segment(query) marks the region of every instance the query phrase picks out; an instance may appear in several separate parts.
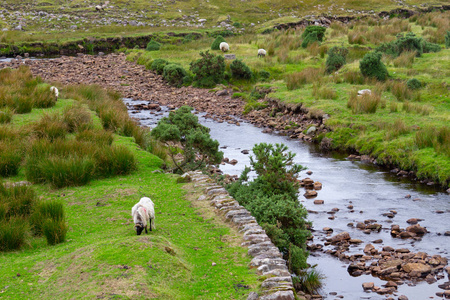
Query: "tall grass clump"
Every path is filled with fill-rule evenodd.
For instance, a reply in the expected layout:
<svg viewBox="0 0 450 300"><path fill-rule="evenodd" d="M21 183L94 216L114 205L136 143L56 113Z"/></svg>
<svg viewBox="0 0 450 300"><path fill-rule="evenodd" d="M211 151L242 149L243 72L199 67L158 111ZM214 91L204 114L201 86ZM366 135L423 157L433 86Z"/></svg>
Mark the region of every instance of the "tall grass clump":
<svg viewBox="0 0 450 300"><path fill-rule="evenodd" d="M287 88L290 90L296 89L302 87L304 84L313 83L320 80L321 76L323 75L323 71L322 69L314 68L307 68L299 72L291 73L286 76L286 80Z"/></svg>
<svg viewBox="0 0 450 300"><path fill-rule="evenodd" d="M28 226L27 222L25 222L23 218L15 217L6 220L4 219L0 220L0 251L11 251L20 249L24 245L26 244L27 234L28 230Z"/></svg>
<svg viewBox="0 0 450 300"><path fill-rule="evenodd" d="M364 84L364 78L360 72L354 71L349 71L344 73L343 74L343 81L347 83L360 85Z"/></svg>
<svg viewBox="0 0 450 300"><path fill-rule="evenodd" d="M307 270L303 271L297 276L292 277L294 287L296 290L300 290L306 293L311 295L318 294L322 286L322 281L324 277L321 273L314 268L312 268Z"/></svg>
<svg viewBox="0 0 450 300"><path fill-rule="evenodd" d="M395 96L398 101L402 101L411 99L413 97L413 93L408 87L406 83L401 81L393 81L390 85L390 89L391 93Z"/></svg>
<svg viewBox="0 0 450 300"><path fill-rule="evenodd" d="M421 149L423 148L432 147L438 152L442 153L450 157L450 126L444 126L440 128L429 126L431 127L426 127L422 128L418 131L416 133L414 141L416 146Z"/></svg>
<svg viewBox="0 0 450 300"><path fill-rule="evenodd" d="M23 146L20 141L2 140L0 138L0 176L4 177L13 176L17 175L23 158L24 152Z"/></svg>
<svg viewBox="0 0 450 300"><path fill-rule="evenodd" d="M68 228L66 223L64 209L62 201L51 200L46 201L42 201L37 204L30 219L30 223L32 228L33 234L38 235L38 236L43 234L46 238L48 244L53 245L64 242Z"/></svg>
<svg viewBox="0 0 450 300"><path fill-rule="evenodd" d="M75 137L77 141L84 141L97 144L104 147L105 146L110 146L112 143L114 139L113 135L111 131L101 130L89 129L85 129L87 130L80 131Z"/></svg>
<svg viewBox="0 0 450 300"><path fill-rule="evenodd" d="M35 87L35 88L32 94L33 100L33 106L37 108L48 108L52 107L56 104L56 100L57 100L54 94L50 89L50 85L46 84L40 84Z"/></svg>
<svg viewBox="0 0 450 300"><path fill-rule="evenodd" d="M64 109L62 113L62 120L66 125L68 133L72 133L80 130L87 129L92 126L91 112L86 108L79 103L75 105L69 106Z"/></svg>
<svg viewBox="0 0 450 300"><path fill-rule="evenodd" d="M322 86L322 87L318 84L313 84L313 86L312 95L317 99L336 99L337 97L337 95L336 90L327 86Z"/></svg>
<svg viewBox="0 0 450 300"><path fill-rule="evenodd" d="M53 141L57 139L64 139L68 131L67 125L61 118L58 114L45 114L40 120L32 125L33 133L39 138L44 138Z"/></svg>
<svg viewBox="0 0 450 300"><path fill-rule="evenodd" d="M381 95L373 92L371 93L365 93L362 95L358 95L358 92L355 90L350 93L349 99L347 103L347 107L351 109L354 114L365 113L375 113L380 105L382 105Z"/></svg>
<svg viewBox="0 0 450 300"><path fill-rule="evenodd" d="M402 110L408 113L415 113L423 115L429 115L433 110L433 108L427 105L423 105L416 103L412 103L408 101L406 101L403 103Z"/></svg>
<svg viewBox="0 0 450 300"><path fill-rule="evenodd" d="M13 185L6 187L2 184L0 184L0 202L4 207L4 214L6 219L13 217L28 217L31 211L33 206L37 202L37 197L35 192L30 186Z"/></svg>
<svg viewBox="0 0 450 300"><path fill-rule="evenodd" d="M98 150L95 154L96 173L100 176L105 177L109 177L117 175L126 175L137 169L137 164L134 156L128 148L121 146L112 146L114 147L103 148Z"/></svg>
<svg viewBox="0 0 450 300"><path fill-rule="evenodd" d="M12 119L14 114L14 110L8 107L2 107L4 108L0 108L0 124L3 124L10 123Z"/></svg>
<svg viewBox="0 0 450 300"><path fill-rule="evenodd" d="M392 61L395 67L400 67L411 68L417 55L415 51L405 51Z"/></svg>

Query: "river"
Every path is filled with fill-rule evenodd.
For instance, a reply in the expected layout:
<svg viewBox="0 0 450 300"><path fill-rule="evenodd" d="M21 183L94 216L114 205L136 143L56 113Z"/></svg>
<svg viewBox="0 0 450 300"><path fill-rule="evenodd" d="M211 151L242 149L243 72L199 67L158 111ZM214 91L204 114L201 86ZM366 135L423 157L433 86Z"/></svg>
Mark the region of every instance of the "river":
<svg viewBox="0 0 450 300"><path fill-rule="evenodd" d="M251 150L255 144L263 142L268 143L283 143L288 146L290 151L296 153L295 161L314 173L309 176L303 170L301 177L309 177L323 184L322 188L315 199L325 200L323 205L314 205L313 200L302 197L303 191L300 191L299 200L308 210L317 212L309 214L309 220L313 222L314 234L314 243L323 244L327 236L321 228L330 227L334 230L333 235L347 230L352 238L361 239L364 243L350 247L349 253L362 253L366 244L378 239L384 240L381 244L373 244L378 250L387 245L397 248L407 248L414 252L422 251L431 255L438 254L450 259L449 251L450 237L443 234L450 229L450 195L435 188L401 179L387 171L373 165L360 162L347 160L344 156L337 154L323 154L313 145L275 134L262 133L262 129L241 121L240 126L217 122L203 117L199 114L200 123L210 128L210 133L213 138L218 140L226 158L239 160L236 165L227 164L219 166L224 173L240 175L245 165L249 165L249 155L241 154L241 150ZM346 299L386 299L387 296L364 292L361 286L363 282L374 282L378 287L387 282L367 274L354 278L347 273L348 262L344 262L326 253L314 251L307 260L311 264L317 264L317 269L326 277L321 293L325 299L337 299L338 295ZM405 295L411 300L415 300L439 298L434 293L443 291L437 286L448 281L447 275L433 284L422 282L399 285L397 295ZM419 241L401 239L391 237L390 228L392 224L397 224L404 228L410 225L405 222L411 218L421 218L420 225L426 227L429 232ZM154 127L158 119L169 112L164 108L159 114L151 111L130 112L131 116L140 120L143 126ZM383 226L381 231L366 234L354 227L349 227L347 223L363 222L368 219L373 219ZM333 220L328 219L331 208L339 208ZM393 219L382 215L394 209L397 213ZM146 102L124 99L125 103L140 104ZM346 207L353 204L353 212Z"/></svg>

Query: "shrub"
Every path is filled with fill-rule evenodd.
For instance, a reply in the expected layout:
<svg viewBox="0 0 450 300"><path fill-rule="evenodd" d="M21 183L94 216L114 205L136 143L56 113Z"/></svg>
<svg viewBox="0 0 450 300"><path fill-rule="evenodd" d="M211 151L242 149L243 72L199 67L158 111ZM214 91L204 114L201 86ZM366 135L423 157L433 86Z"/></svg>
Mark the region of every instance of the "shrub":
<svg viewBox="0 0 450 300"><path fill-rule="evenodd" d="M318 33L316 32L311 32L310 34L306 35L303 39L301 46L304 48L307 48L308 46L309 45L315 43L319 41Z"/></svg>
<svg viewBox="0 0 450 300"><path fill-rule="evenodd" d="M425 41L423 41L423 51L424 53L437 52L441 51L441 46L437 44L432 43Z"/></svg>
<svg viewBox="0 0 450 300"><path fill-rule="evenodd" d="M304 38L305 38L309 35L314 34L317 38L318 41L322 42L323 40L326 29L326 27L318 26L311 25L306 27L304 32L303 32L301 37Z"/></svg>
<svg viewBox="0 0 450 300"><path fill-rule="evenodd" d="M218 35L215 39L211 45L211 50L220 50L220 43L225 42L226 42L224 38L220 35Z"/></svg>
<svg viewBox="0 0 450 300"><path fill-rule="evenodd" d="M163 78L167 81L172 85L179 87L183 84L183 80L184 78L187 74L183 67L177 64L168 64L164 67L163 72Z"/></svg>
<svg viewBox="0 0 450 300"><path fill-rule="evenodd" d="M420 89L422 85L420 81L418 79L412 78L407 81L407 86L408 88L413 90Z"/></svg>
<svg viewBox="0 0 450 300"><path fill-rule="evenodd" d="M450 31L447 31L445 37L445 44L446 48L450 48Z"/></svg>
<svg viewBox="0 0 450 300"><path fill-rule="evenodd" d="M153 40L152 40L147 44L146 49L148 51L156 51L160 50L161 44Z"/></svg>
<svg viewBox="0 0 450 300"><path fill-rule="evenodd" d="M376 50L377 51L385 53L395 57L406 51L412 52L416 52L416 56L420 56L424 53L433 52L437 52L441 50L440 46L436 44L430 43L425 41L421 38L418 37L413 33L410 32L405 35L401 34L397 36L397 40L393 41L389 43L384 43L379 46Z"/></svg>
<svg viewBox="0 0 450 300"><path fill-rule="evenodd" d="M27 223L23 219L14 217L8 220L3 220L5 219L0 220L0 251L8 251L17 250L21 248L25 244L27 231L28 228Z"/></svg>
<svg viewBox="0 0 450 300"><path fill-rule="evenodd" d="M263 81L265 81L269 79L271 75L270 72L263 70L259 71L258 74L259 78Z"/></svg>
<svg viewBox="0 0 450 300"><path fill-rule="evenodd" d="M232 77L238 79L251 79L253 75L252 72L248 66L240 60L236 59L230 64L231 74L232 72Z"/></svg>
<svg viewBox="0 0 450 300"><path fill-rule="evenodd" d="M137 164L135 158L133 154L130 150L125 147L121 146L114 146L100 149L96 152L94 157L96 166L95 168L98 175L105 177L109 177L117 175L126 175L137 169Z"/></svg>
<svg viewBox="0 0 450 300"><path fill-rule="evenodd" d="M156 72L157 74L162 75L164 70L164 68L169 62L163 59L158 58L158 59L153 60L153 61L151 64L150 69Z"/></svg>
<svg viewBox="0 0 450 300"><path fill-rule="evenodd" d="M190 63L190 69L194 75L194 82L197 86L202 87L212 87L219 83L223 81L224 77L225 68L224 57L215 55L207 51L205 52L200 52L201 58L197 60Z"/></svg>
<svg viewBox="0 0 450 300"><path fill-rule="evenodd" d="M348 53L347 49L343 47L336 47L336 46L331 48L328 52L328 56L326 62L326 71L327 73L331 73L336 71L340 69L346 62L346 57Z"/></svg>
<svg viewBox="0 0 450 300"><path fill-rule="evenodd" d="M52 219L48 219L44 222L43 227L43 232L49 245L53 245L64 242L66 237L67 229L67 225L65 221L66 220L58 221Z"/></svg>
<svg viewBox="0 0 450 300"><path fill-rule="evenodd" d="M353 113L375 113L378 107L381 103L381 95L373 92L371 93L366 93L362 95L358 95L356 90L351 93L349 99L347 103L347 107L351 109Z"/></svg>
<svg viewBox="0 0 450 300"><path fill-rule="evenodd" d="M10 123L14 114L14 110L8 107L5 107L0 110L0 124Z"/></svg>
<svg viewBox="0 0 450 300"><path fill-rule="evenodd" d="M170 155L175 166L174 171L178 171L183 173L187 170L193 170L204 167L206 165L219 163L222 159L223 153L219 151L219 144L216 140L212 140L209 134L209 128L198 123L198 117L191 113L192 108L188 106L182 106L177 110L169 113L169 117L161 119L156 127L151 131L151 135L156 139L163 143L168 147ZM181 161L175 157L179 153L183 154Z"/></svg>
<svg viewBox="0 0 450 300"><path fill-rule="evenodd" d="M9 141L5 140L5 141L0 140L0 176L6 177L10 176L14 176L18 174L19 168L22 161L23 156L24 152L20 143L13 141Z"/></svg>
<svg viewBox="0 0 450 300"><path fill-rule="evenodd" d="M366 54L360 62L360 65L359 65L361 73L366 77L376 78L378 80L382 81L386 80L389 75L385 65L381 61L382 54L378 52L371 52Z"/></svg>

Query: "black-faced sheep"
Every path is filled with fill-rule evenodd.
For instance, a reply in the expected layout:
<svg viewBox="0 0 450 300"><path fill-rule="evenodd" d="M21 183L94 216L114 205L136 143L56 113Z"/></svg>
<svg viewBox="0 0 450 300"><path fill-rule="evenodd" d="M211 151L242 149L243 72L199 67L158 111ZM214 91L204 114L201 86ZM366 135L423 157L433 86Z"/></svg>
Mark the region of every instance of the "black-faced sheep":
<svg viewBox="0 0 450 300"><path fill-rule="evenodd" d="M258 49L258 53L257 56L260 57L265 57L266 53L266 50L264 49Z"/></svg>
<svg viewBox="0 0 450 300"><path fill-rule="evenodd" d="M152 229L156 229L155 224L155 217L154 204L150 198L146 197L142 197L138 203L133 206L132 211L132 216L135 224L135 228L137 235L140 235L145 228L145 233L148 233L147 229L147 225L149 225L150 232Z"/></svg>
<svg viewBox="0 0 450 300"><path fill-rule="evenodd" d="M219 46L219 47L222 52L226 52L229 51L229 47L228 43L224 42L221 42Z"/></svg>
<svg viewBox="0 0 450 300"><path fill-rule="evenodd" d="M103 6L99 5L98 5L96 6L95 7L96 11L103 11L104 10Z"/></svg>

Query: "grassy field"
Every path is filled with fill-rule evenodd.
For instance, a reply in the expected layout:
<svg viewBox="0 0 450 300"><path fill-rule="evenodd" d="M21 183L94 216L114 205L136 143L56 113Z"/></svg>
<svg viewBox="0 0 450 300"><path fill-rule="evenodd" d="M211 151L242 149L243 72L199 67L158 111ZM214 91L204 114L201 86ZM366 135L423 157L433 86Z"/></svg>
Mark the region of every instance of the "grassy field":
<svg viewBox="0 0 450 300"><path fill-rule="evenodd" d="M29 236L20 250L0 253L0 293L2 299L66 299L70 298L167 299L245 299L250 291L259 289L258 279L255 272L247 267L250 259L245 248L240 247L241 239L235 230L229 227L207 207L203 207L193 201L198 197L198 192L188 185L176 184L176 176L162 173L160 169L163 163L161 159L138 146L133 137L114 134L113 146L123 146L134 154L138 168L130 174L97 179L83 186L56 189L48 184L32 184L41 201L58 200L63 201L68 227L66 242L49 247L44 237ZM156 208L156 230L137 237L130 213L133 205L144 195L152 198ZM44 109L34 108L30 113L14 115L9 126L13 128L30 128L47 113L60 113L77 101L68 99L59 99L54 107ZM23 166L16 175L2 180L14 182L26 179ZM102 121L92 112L94 127L101 127Z"/></svg>
<svg viewBox="0 0 450 300"><path fill-rule="evenodd" d="M449 12L436 12L405 20L395 18L388 20L370 19L351 22L347 25L336 23L326 30L324 41L320 44L313 44L305 48L301 47L303 29L276 31L270 34L249 34L225 38L230 45L230 50L256 73L267 70L271 75L269 81L263 82L230 80L231 85L247 99L254 86L265 86L273 91L267 96L288 103L300 103L309 111L311 116L320 117L327 113L330 117L325 123L332 131L325 137L332 138L332 148L354 151L376 157L380 163L399 166L404 169L416 171L419 178L427 178L447 186L450 181L450 130L448 126L450 119L450 99L449 95L450 69L450 50L444 47L444 34L450 29L448 23ZM387 67L390 76L384 83L363 78L359 69L359 62L364 55L383 43L395 41L397 35L412 32L427 41L439 44L442 51L435 53L425 53L419 56L406 52L397 57L383 54L382 61ZM181 65L188 70L191 61L199 58L198 52L210 49L213 38L206 38L182 45L163 45L160 51L149 52L138 50L130 52L127 59L149 66L154 59L161 58ZM358 112L351 108L349 100L360 89L371 89L378 99L375 113ZM346 47L349 51L345 65L339 71L329 74L324 73L327 51L334 46ZM413 77L423 84L419 90L411 90L406 84ZM264 58L259 58L255 55L260 47L266 49L269 54ZM228 73L230 62L226 62ZM325 136L317 137L319 141Z"/></svg>
<svg viewBox="0 0 450 300"><path fill-rule="evenodd" d="M138 0L132 1L110 0L103 11L97 13L94 6L104 4L104 1L87 2L82 0L70 1L51 0L45 1L25 1L5 0L0 5L0 9L6 9L12 13L4 13L0 21L0 27L10 29L0 33L0 42L12 44L23 42L61 42L69 40L93 37L122 36L137 34L146 34L154 32L181 30L186 31L198 31L211 30L224 21L239 31L243 28L245 32L252 32L278 24L297 20L301 18L313 15L321 15L340 16L373 14L382 11L389 11L397 8L410 9L430 7L448 3L442 0L435 0L424 5L422 1L413 0L398 2L384 0L380 1L330 1L294 0L275 2L267 0L245 1L226 1L212 0L196 1L192 0L182 1L156 1ZM12 30L21 24L23 31Z"/></svg>

